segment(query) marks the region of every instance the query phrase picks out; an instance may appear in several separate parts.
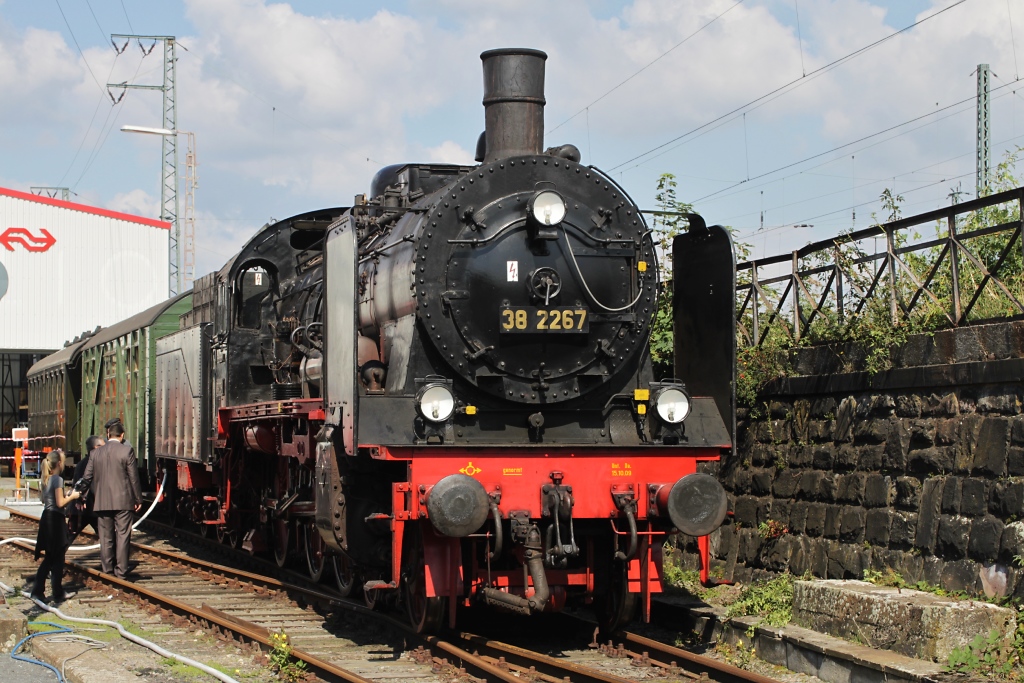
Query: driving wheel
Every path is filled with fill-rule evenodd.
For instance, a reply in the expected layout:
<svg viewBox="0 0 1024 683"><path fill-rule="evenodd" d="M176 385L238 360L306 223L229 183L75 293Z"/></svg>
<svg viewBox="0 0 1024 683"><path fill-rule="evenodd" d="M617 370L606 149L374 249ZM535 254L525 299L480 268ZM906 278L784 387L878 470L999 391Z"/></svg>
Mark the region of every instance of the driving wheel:
<svg viewBox="0 0 1024 683"><path fill-rule="evenodd" d="M314 581L318 582L321 578L326 564L327 546L316 527L314 520L303 525L305 537L305 551L307 566L310 578Z"/></svg>
<svg viewBox="0 0 1024 683"><path fill-rule="evenodd" d="M329 556L334 572L338 592L343 597L347 597L352 594L356 581L354 572L351 561L346 555L332 553Z"/></svg>
<svg viewBox="0 0 1024 683"><path fill-rule="evenodd" d="M435 633L442 627L447 611L446 598L437 596L427 597L426 572L423 538L421 529L410 524L406 530L406 539L403 563L402 581L407 614L411 625L416 633Z"/></svg>

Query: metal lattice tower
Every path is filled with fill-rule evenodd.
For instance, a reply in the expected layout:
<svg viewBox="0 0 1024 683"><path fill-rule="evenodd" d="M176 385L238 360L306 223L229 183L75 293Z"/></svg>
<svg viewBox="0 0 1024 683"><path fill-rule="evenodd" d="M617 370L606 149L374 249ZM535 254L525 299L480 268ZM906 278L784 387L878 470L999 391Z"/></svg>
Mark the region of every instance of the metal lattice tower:
<svg viewBox="0 0 1024 683"><path fill-rule="evenodd" d="M177 169L178 159L176 135L164 135L162 142L161 198L161 220L173 223L169 239L169 291L173 297L184 290L184 269L179 266L189 258L182 258L182 225L179 216L179 204L177 188ZM172 36L155 36L112 34L115 47L119 38L127 42L137 40L144 53L149 54L142 45L143 41L163 42L163 85L142 85L123 83L107 84L109 88L160 90L163 97L163 128L172 131L177 131L176 118L176 39Z"/></svg>
<svg viewBox="0 0 1024 683"><path fill-rule="evenodd" d="M66 187L30 186L30 192L35 195L44 196L55 199L59 195L61 200L66 201L70 201L70 189Z"/></svg>
<svg viewBox="0 0 1024 683"><path fill-rule="evenodd" d="M989 184L990 150L991 143L989 90L990 86L990 69L988 64L979 64L977 70L977 139L976 168L977 196L980 197L987 189Z"/></svg>

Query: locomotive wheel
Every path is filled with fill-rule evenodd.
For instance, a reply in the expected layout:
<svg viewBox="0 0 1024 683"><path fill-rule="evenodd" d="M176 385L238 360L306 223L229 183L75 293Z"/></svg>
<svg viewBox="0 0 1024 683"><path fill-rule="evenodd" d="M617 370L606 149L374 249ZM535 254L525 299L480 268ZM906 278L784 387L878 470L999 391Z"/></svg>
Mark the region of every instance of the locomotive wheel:
<svg viewBox="0 0 1024 683"><path fill-rule="evenodd" d="M373 590L363 591L364 603L368 609L375 610L378 601L379 593L378 589L371 589Z"/></svg>
<svg viewBox="0 0 1024 683"><path fill-rule="evenodd" d="M313 581L317 582L321 579L326 565L327 547L315 525L314 521L303 525L305 540L305 553L308 571L310 577Z"/></svg>
<svg viewBox="0 0 1024 683"><path fill-rule="evenodd" d="M639 603L640 594L629 592L625 567L616 567L612 569L607 592L603 596L599 597L596 605L598 614L598 619L602 637L609 637L624 626L633 620Z"/></svg>
<svg viewBox="0 0 1024 683"><path fill-rule="evenodd" d="M230 526L228 523L217 525L217 537L219 542L232 548L236 549L240 547L240 534L237 528Z"/></svg>
<svg viewBox="0 0 1024 683"><path fill-rule="evenodd" d="M351 561L347 556L333 553L329 555L335 578L337 590L342 597L347 597L351 595L356 585L356 579Z"/></svg>
<svg viewBox="0 0 1024 683"><path fill-rule="evenodd" d="M406 609L411 625L416 633L436 633L443 625L447 612L447 600L443 597L427 597L426 572L422 532L415 528L407 528L407 534L403 561L404 567L402 579Z"/></svg>
<svg viewBox="0 0 1024 683"><path fill-rule="evenodd" d="M277 520L273 525L273 545L275 562L279 568L284 568L288 559L288 555L290 535L290 526L287 520Z"/></svg>
<svg viewBox="0 0 1024 683"><path fill-rule="evenodd" d="M206 539L210 538L211 534L211 525L205 523L201 521L198 525L199 527L199 533L202 538Z"/></svg>

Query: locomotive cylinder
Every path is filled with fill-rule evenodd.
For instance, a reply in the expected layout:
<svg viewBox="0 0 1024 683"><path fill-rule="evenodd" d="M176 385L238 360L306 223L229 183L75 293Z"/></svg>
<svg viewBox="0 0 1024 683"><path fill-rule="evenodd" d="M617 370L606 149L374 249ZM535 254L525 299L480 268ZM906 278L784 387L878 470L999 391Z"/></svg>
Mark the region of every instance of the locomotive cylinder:
<svg viewBox="0 0 1024 683"><path fill-rule="evenodd" d="M481 57L484 72L485 142L485 163L512 156L541 154L543 147L544 109L544 85L546 52L530 49L498 49L482 52Z"/></svg>

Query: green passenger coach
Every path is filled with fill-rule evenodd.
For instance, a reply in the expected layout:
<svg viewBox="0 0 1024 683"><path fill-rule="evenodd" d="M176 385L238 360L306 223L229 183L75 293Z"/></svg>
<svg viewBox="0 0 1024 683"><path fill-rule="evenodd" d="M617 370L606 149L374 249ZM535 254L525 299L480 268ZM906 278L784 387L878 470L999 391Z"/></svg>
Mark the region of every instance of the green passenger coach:
<svg viewBox="0 0 1024 683"><path fill-rule="evenodd" d="M135 449L141 468L153 474L155 465L149 427L154 417L155 405L155 362L156 340L179 329L179 316L191 309L191 292L152 307L124 321L100 330L85 342L81 350L81 387L80 428L74 435L79 450L84 447L84 439L93 434L103 435L105 423L111 418L119 417L125 427L126 437Z"/></svg>

